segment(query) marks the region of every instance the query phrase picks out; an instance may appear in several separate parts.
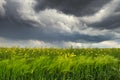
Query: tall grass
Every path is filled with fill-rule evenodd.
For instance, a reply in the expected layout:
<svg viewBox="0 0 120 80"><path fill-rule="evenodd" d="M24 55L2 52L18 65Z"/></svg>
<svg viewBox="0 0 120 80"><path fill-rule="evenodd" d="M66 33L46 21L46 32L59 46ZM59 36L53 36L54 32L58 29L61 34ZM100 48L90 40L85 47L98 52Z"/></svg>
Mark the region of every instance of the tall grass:
<svg viewBox="0 0 120 80"><path fill-rule="evenodd" d="M120 80L120 49L71 49L67 49L43 48L32 48L34 49L26 48L0 48L0 80Z"/></svg>

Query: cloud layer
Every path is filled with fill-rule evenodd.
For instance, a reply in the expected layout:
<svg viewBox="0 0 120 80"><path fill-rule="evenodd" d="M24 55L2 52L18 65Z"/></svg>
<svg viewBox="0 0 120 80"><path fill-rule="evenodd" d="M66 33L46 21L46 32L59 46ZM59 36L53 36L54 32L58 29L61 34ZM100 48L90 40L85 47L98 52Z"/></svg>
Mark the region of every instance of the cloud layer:
<svg viewBox="0 0 120 80"><path fill-rule="evenodd" d="M52 1L44 0L1 0L0 3L0 42L7 45L7 43L9 44L16 43L16 45L22 45L28 41L28 44L38 44L38 42L43 43L38 45L38 46L43 45L48 46L46 45L53 47L51 46L65 47L65 45L73 44L76 45L84 44L89 45L89 43L94 44L102 44L105 42L112 42L119 45L119 41L115 41L119 39L120 39L120 31L119 33L120 27L120 0L92 0L69 0L71 1L65 0L50 0Z"/></svg>

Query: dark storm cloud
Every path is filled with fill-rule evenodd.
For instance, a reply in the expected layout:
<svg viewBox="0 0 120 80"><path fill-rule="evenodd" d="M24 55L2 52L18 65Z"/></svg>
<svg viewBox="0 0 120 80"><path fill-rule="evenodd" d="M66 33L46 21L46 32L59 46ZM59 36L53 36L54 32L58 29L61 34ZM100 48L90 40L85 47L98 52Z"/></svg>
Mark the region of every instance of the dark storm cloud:
<svg viewBox="0 0 120 80"><path fill-rule="evenodd" d="M111 0L37 0L38 2L35 8L37 11L46 9L47 7L49 9L50 8L59 10L67 14L71 14L77 16L85 15L89 15L95 13L96 12L104 5Z"/></svg>
<svg viewBox="0 0 120 80"><path fill-rule="evenodd" d="M89 16L85 16L83 21L85 21L88 25L89 26L94 27L92 28L103 29L109 29L110 30L115 29L120 27L120 1L118 0L112 0L104 6L97 12L94 14Z"/></svg>
<svg viewBox="0 0 120 80"><path fill-rule="evenodd" d="M51 32L52 33L44 33L44 29L43 31L42 28L40 28L34 27L28 24L26 23L28 22L17 21L19 20L6 18L4 19L0 19L0 26L1 24L0 29L1 27L0 32L0 36L6 38L8 38L14 40L42 40L47 42L58 41L71 41L75 42L79 40L81 41L94 42L98 42L106 40L112 39L112 37L98 36L92 36L80 34L79 33L69 34L66 35L66 34L55 33L55 34Z"/></svg>
<svg viewBox="0 0 120 80"><path fill-rule="evenodd" d="M113 29L120 28L120 14L115 16L110 17L105 20L102 21L98 23L91 24L90 26L101 29Z"/></svg>
<svg viewBox="0 0 120 80"><path fill-rule="evenodd" d="M0 37L14 41L22 40L36 40L50 43L55 41L59 43L63 41L68 42L91 42L95 43L104 41L109 40L113 40L117 38L119 38L120 34L115 31L111 30L114 28L115 29L120 27L120 18L118 5L116 8L115 4L118 3L113 0L66 0L30 0L8 0L3 0L2 4L0 1L0 15L1 13L0 17ZM3 5L2 6L3 3L4 1L7 3ZM108 4L111 2L110 6ZM114 11L116 13L113 15ZM118 1L119 0L114 0L116 1Z"/></svg>
<svg viewBox="0 0 120 80"><path fill-rule="evenodd" d="M6 3L4 0L0 0L0 16L3 16L5 13L4 6Z"/></svg>

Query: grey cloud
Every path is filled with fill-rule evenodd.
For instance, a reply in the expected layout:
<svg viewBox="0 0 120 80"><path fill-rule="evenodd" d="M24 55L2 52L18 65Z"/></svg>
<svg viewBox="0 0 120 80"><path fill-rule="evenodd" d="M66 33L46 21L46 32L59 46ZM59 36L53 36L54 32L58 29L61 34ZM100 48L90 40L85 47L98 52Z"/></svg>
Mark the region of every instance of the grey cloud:
<svg viewBox="0 0 120 80"><path fill-rule="evenodd" d="M83 21L89 25L89 26L94 27L98 29L114 29L120 27L120 23L119 25L120 21L120 12L119 14L120 10L119 8L120 6L120 0L111 0L111 1L102 7L99 11L92 15L88 16L83 16L81 20L83 19Z"/></svg>
<svg viewBox="0 0 120 80"><path fill-rule="evenodd" d="M29 22L24 23L26 22L19 21L12 19L8 20L10 19L0 19L0 25L1 25L0 29L1 27L0 32L0 36L6 38L14 40L40 40L48 42L61 41L70 41L77 42L75 41L88 42L98 42L111 39L114 37L110 36L105 37L107 36L105 35L98 35L92 36L85 34L81 34L77 32L77 33L75 32L71 34L67 33L67 34L62 33L64 34L57 32L59 33L55 32L49 32L48 29L46 33L44 30L46 30L39 27L34 27L28 24L27 23Z"/></svg>
<svg viewBox="0 0 120 80"><path fill-rule="evenodd" d="M37 10L35 11L43 10L47 8L49 9L50 8L59 10L67 14L71 14L77 16L89 15L95 13L96 12L104 5L108 2L110 1L108 0L49 0L51 1L47 0L37 0L38 2L38 3L35 8Z"/></svg>
<svg viewBox="0 0 120 80"><path fill-rule="evenodd" d="M6 0L7 3L6 4L4 7L7 15L1 18L0 16L0 37L2 37L6 39L9 39L13 41L36 40L45 42L49 43L56 42L61 43L62 41L69 42L84 42L82 43L86 42L90 43L106 41L107 40L113 40L117 38L120 38L119 36L120 34L116 31L109 30L107 27L110 25L111 25L110 29L114 27L113 26L117 26L119 24L115 24L120 21L119 20L118 16L116 16L116 15L111 18L109 16L107 19L103 20L101 18L101 21L90 24L89 24L86 22L81 20L81 16L84 17L83 15L91 16L89 15L95 13L99 12L99 11L104 4L105 6L108 1L109 3L109 0L102 1L98 0L81 0L81 1L78 5L73 4L75 3L79 0L72 0L70 1L66 0L63 4L63 0L59 0L57 3L55 0L51 0L51 2L50 2L46 0L42 1L43 0L38 0L39 3L36 5L35 0L27 0L23 3L24 0ZM112 27L111 22L112 20L114 24ZM55 5L59 3L61 3L61 4L57 6ZM105 30L101 29L98 27L104 28ZM97 3L100 3L97 8ZM35 11L35 6L38 11ZM67 12L65 9L66 7L68 10ZM69 11L69 8L73 8L72 10L70 9ZM86 12L89 11L91 12ZM68 15L71 14L73 15Z"/></svg>
<svg viewBox="0 0 120 80"><path fill-rule="evenodd" d="M91 24L90 26L101 29L113 29L120 28L120 15L116 15L118 16L112 16L108 18L107 19L102 21L98 23Z"/></svg>
<svg viewBox="0 0 120 80"><path fill-rule="evenodd" d="M6 3L6 1L4 0L0 0L0 16L4 16L5 15L5 11L4 6Z"/></svg>

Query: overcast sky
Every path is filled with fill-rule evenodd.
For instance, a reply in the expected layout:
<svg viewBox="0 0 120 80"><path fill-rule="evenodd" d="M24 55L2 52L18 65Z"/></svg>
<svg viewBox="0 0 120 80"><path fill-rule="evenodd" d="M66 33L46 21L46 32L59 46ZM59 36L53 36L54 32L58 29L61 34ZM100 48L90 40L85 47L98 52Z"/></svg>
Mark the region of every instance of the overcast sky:
<svg viewBox="0 0 120 80"><path fill-rule="evenodd" d="M0 46L6 46L10 47L14 46L25 47L71 47L69 46L78 47L99 47L97 48L115 47L120 48L120 0L0 0Z"/></svg>

